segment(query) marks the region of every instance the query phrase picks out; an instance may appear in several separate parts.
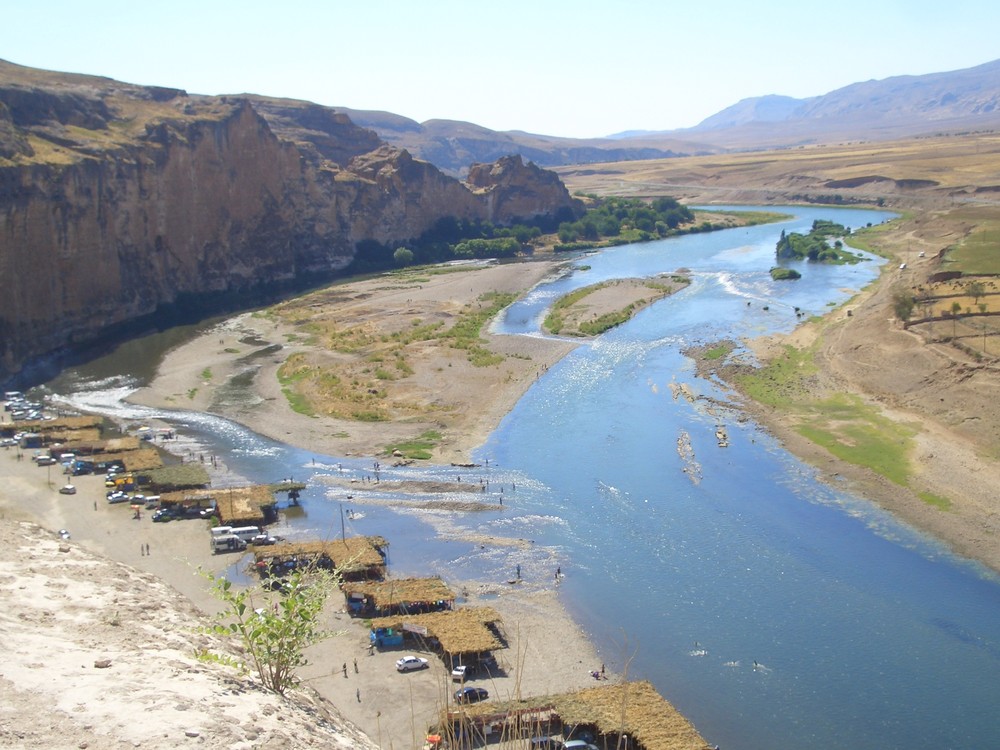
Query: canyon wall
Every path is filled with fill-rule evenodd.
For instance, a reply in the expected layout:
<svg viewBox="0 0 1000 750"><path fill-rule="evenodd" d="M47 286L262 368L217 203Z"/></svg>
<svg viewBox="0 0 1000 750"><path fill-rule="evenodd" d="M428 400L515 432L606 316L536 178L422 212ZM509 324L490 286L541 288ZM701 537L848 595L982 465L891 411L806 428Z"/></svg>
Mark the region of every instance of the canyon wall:
<svg viewBox="0 0 1000 750"><path fill-rule="evenodd" d="M104 79L38 71L0 62L0 382L19 372L28 364L86 344L129 321L149 316L181 299L223 293L233 295L265 285L299 282L344 268L353 260L358 242L370 239L391 247L416 237L445 215L501 223L579 209L556 176L510 157L499 167L478 167L476 184L460 182L382 142L370 131L354 126L346 116L310 103L247 97L192 97L179 90L134 86Z"/></svg>

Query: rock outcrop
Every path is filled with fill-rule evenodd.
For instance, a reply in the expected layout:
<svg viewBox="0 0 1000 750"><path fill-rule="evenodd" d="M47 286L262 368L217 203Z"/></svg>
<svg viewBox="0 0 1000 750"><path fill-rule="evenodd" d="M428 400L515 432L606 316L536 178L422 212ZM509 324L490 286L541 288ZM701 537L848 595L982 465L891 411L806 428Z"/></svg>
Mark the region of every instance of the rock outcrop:
<svg viewBox="0 0 1000 750"><path fill-rule="evenodd" d="M0 62L0 381L20 371L26 364L85 344L176 303L225 293L234 299L261 286L297 283L342 269L353 261L358 243L369 239L390 247L414 239L444 216L506 222L579 210L557 177L513 158L477 168L475 184L461 183L403 151L383 144L373 132L354 126L346 116L311 103L248 97L200 97L174 89L135 86L101 78L40 71Z"/></svg>

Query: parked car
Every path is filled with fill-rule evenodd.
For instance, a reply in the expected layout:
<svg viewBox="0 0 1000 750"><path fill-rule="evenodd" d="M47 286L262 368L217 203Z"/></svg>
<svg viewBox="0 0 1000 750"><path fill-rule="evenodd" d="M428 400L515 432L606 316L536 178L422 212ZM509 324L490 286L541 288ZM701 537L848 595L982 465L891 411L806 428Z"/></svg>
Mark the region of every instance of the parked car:
<svg viewBox="0 0 1000 750"><path fill-rule="evenodd" d="M76 487L71 484L67 484L59 489L60 494L71 495L76 494Z"/></svg>
<svg viewBox="0 0 1000 750"><path fill-rule="evenodd" d="M174 513L169 509L162 509L155 511L152 515L152 522L168 522L174 520Z"/></svg>
<svg viewBox="0 0 1000 750"><path fill-rule="evenodd" d="M574 739L565 742L562 745L563 750L599 750L596 745L593 744L582 739Z"/></svg>
<svg viewBox="0 0 1000 750"><path fill-rule="evenodd" d="M248 544L259 546L267 546L277 544L279 538L265 534L258 534L247 540Z"/></svg>
<svg viewBox="0 0 1000 750"><path fill-rule="evenodd" d="M458 682L464 682L473 672L471 665L458 665L451 672L452 680Z"/></svg>
<svg viewBox="0 0 1000 750"><path fill-rule="evenodd" d="M487 690L479 687L465 687L455 691L454 698L457 703L476 703L488 699L489 695Z"/></svg>
<svg viewBox="0 0 1000 750"><path fill-rule="evenodd" d="M51 456L43 456L45 455L35 457L35 461L38 466L47 466L54 465L58 463L57 459Z"/></svg>
<svg viewBox="0 0 1000 750"><path fill-rule="evenodd" d="M402 672L413 671L428 668L429 664L427 659L411 655L406 655L396 661L396 667L397 671Z"/></svg>
<svg viewBox="0 0 1000 750"><path fill-rule="evenodd" d="M107 498L108 503L113 504L128 502L131 498L127 493L120 491L116 491L114 492L108 493Z"/></svg>
<svg viewBox="0 0 1000 750"><path fill-rule="evenodd" d="M563 750L563 742L555 737L547 736L539 736L531 738L529 745L530 750Z"/></svg>

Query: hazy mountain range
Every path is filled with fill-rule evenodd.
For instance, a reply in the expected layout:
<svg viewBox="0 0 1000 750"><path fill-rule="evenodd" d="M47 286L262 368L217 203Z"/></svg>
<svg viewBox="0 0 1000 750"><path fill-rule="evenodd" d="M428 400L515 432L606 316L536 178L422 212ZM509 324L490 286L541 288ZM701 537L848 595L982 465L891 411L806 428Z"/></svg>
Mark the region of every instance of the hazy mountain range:
<svg viewBox="0 0 1000 750"><path fill-rule="evenodd" d="M372 129L383 139L448 172L461 173L472 162L492 161L504 154L517 153L543 167L606 161L650 159L731 150L798 146L822 142L878 140L943 132L992 129L1000 126L1000 59L968 69L916 76L901 76L855 83L822 95L803 99L774 95L743 99L691 128L662 131L629 131L598 139L572 139L513 131L497 132L471 123L446 120L432 120L422 123L391 113L337 108L359 125Z"/></svg>

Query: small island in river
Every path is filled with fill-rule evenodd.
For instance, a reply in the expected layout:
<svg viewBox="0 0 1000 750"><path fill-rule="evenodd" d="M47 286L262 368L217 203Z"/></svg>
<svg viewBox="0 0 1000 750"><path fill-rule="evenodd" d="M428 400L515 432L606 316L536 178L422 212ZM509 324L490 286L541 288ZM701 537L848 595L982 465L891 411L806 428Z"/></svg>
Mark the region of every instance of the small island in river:
<svg viewBox="0 0 1000 750"><path fill-rule="evenodd" d="M651 279L623 279L611 280L587 286L564 295L553 305L543 324L544 329L551 334L578 337L589 337L596 336L627 321L645 307L677 291L691 282L687 277L675 274Z"/></svg>

